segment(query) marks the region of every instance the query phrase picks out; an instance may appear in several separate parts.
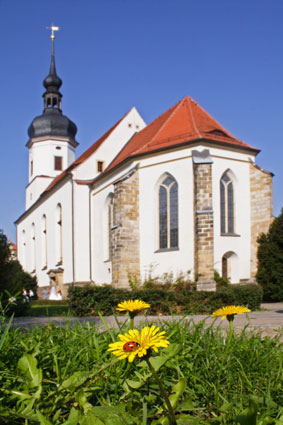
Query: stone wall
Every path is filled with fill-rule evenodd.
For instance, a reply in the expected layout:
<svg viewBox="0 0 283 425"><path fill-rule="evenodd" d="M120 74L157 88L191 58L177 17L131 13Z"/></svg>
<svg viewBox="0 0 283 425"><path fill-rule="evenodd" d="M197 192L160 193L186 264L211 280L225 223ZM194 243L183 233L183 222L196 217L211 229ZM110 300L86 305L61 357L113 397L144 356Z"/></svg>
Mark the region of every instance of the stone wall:
<svg viewBox="0 0 283 425"><path fill-rule="evenodd" d="M267 233L270 225L273 219L273 203L272 180L273 174L260 168L251 162L250 167L250 190L251 196L250 200L251 204L251 278L255 278L257 270L257 238L260 233Z"/></svg>
<svg viewBox="0 0 283 425"><path fill-rule="evenodd" d="M194 202L195 224L195 256L194 260L195 268L195 273L198 277L198 290L215 290L214 271L214 221L212 205L212 162L208 157L205 162L194 161Z"/></svg>
<svg viewBox="0 0 283 425"><path fill-rule="evenodd" d="M113 212L113 226L111 230L111 249L112 271L112 285L115 287L120 287L124 288L129 286L128 279L129 275L134 276L139 279L140 275L139 235L139 175L137 170L125 179L118 180L114 185Z"/></svg>

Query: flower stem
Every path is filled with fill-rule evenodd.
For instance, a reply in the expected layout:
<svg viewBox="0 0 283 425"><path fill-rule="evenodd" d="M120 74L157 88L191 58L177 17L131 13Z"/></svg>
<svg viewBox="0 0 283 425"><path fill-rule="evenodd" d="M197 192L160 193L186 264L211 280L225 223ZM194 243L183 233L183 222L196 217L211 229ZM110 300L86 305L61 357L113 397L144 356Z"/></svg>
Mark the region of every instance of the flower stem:
<svg viewBox="0 0 283 425"><path fill-rule="evenodd" d="M129 325L130 329L133 329L134 327L134 316L130 316L130 324Z"/></svg>
<svg viewBox="0 0 283 425"><path fill-rule="evenodd" d="M217 389L219 393L220 386L220 382L222 377L222 373L227 361L229 348L232 340L234 328L233 330L233 319L234 319L233 317L230 321L228 318L229 322L229 333L227 341L225 345L224 354L223 352L222 360L219 367L218 374L218 378ZM218 394L217 396L217 403L218 401Z"/></svg>
<svg viewBox="0 0 283 425"><path fill-rule="evenodd" d="M169 399L163 386L161 381L158 376L151 363L149 358L145 357L147 358L145 358L150 369L159 387L161 393L164 399L165 403L167 407L169 418L170 425L177 425L176 419L174 413L174 411L171 404Z"/></svg>

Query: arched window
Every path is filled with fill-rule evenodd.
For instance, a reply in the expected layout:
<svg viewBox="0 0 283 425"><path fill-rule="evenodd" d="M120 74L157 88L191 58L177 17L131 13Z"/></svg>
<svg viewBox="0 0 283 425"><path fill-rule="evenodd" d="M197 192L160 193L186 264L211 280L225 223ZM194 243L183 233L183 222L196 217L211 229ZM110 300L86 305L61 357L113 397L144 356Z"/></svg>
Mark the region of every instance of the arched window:
<svg viewBox="0 0 283 425"><path fill-rule="evenodd" d="M42 257L41 261L42 265L42 269L46 269L47 267L47 222L45 213L42 217L41 230L42 230L41 245L41 251Z"/></svg>
<svg viewBox="0 0 283 425"><path fill-rule="evenodd" d="M162 181L159 187L159 249L178 248L178 185L175 179L171 176L167 175Z"/></svg>
<svg viewBox="0 0 283 425"><path fill-rule="evenodd" d="M25 270L26 268L26 234L25 230L22 230L22 244L21 242L22 246L22 261L21 261L24 268Z"/></svg>
<svg viewBox="0 0 283 425"><path fill-rule="evenodd" d="M104 256L104 261L108 261L111 260L111 229L113 226L113 193L110 193L107 197L105 202L104 213L103 221L104 221L103 225L104 235L103 252Z"/></svg>
<svg viewBox="0 0 283 425"><path fill-rule="evenodd" d="M35 241L35 225L36 224L32 223L31 228L31 272L35 272L36 266L36 261L35 254L36 256Z"/></svg>
<svg viewBox="0 0 283 425"><path fill-rule="evenodd" d="M221 224L221 234L230 234L234 233L234 191L233 182L229 174L229 171L226 171L222 176L220 182L220 208L221 212L220 216Z"/></svg>
<svg viewBox="0 0 283 425"><path fill-rule="evenodd" d="M55 243L56 265L61 265L63 260L63 251L62 230L62 207L60 203L57 204L55 215Z"/></svg>

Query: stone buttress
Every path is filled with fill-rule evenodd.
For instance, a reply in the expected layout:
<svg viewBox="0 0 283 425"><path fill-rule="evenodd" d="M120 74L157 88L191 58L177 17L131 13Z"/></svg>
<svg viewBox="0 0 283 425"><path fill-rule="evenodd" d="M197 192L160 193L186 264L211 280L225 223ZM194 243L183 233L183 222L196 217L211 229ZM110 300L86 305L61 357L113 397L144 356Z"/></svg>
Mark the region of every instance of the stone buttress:
<svg viewBox="0 0 283 425"><path fill-rule="evenodd" d="M271 172L264 170L252 163L250 163L250 189L251 197L250 195L251 209L251 278L255 278L257 270L257 250L258 246L257 239L261 233L267 233L270 225L273 219L273 203L272 180L273 175Z"/></svg>
<svg viewBox="0 0 283 425"><path fill-rule="evenodd" d="M112 271L112 286L122 288L129 287L129 276L140 279L140 263L139 240L139 176L137 168L134 168L114 183L113 214L114 224L111 230L111 249Z"/></svg>
<svg viewBox="0 0 283 425"><path fill-rule="evenodd" d="M214 280L214 222L212 200L212 160L208 149L206 149L201 152L194 150L192 152L194 179L194 209L195 229L194 233L195 239L194 265L195 275L198 280L197 289L200 290L212 291L216 290L216 284Z"/></svg>

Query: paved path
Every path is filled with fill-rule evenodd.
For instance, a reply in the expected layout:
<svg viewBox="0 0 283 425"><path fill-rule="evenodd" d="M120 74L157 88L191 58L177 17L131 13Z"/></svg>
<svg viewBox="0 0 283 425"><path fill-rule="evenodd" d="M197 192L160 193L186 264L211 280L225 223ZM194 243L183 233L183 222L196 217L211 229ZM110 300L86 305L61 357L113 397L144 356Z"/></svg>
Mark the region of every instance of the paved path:
<svg viewBox="0 0 283 425"><path fill-rule="evenodd" d="M283 343L283 303L275 303L265 304L265 303L261 305L262 311L254 312L249 313L247 317L245 314L235 316L234 325L234 329L241 329L246 325L248 325L248 329L255 330L259 330L263 336L275 336L278 332L282 335L280 339ZM73 323L79 322L83 323L88 322L103 326L103 325L99 317L81 318L77 318L73 317L69 318L63 317L20 317L14 319L12 326L24 328L39 325L45 325L51 322L59 326L65 325L66 321ZM193 323L197 323L205 319L208 326L215 320L214 326L220 325L224 329L229 326L227 320L222 320L219 318L216 320L206 315L194 315L192 316L187 316L186 320L192 320ZM149 322L154 322L178 320L182 319L184 316L146 316L146 320ZM110 327L117 326L113 316L105 317L106 322ZM138 316L135 320L136 324L145 320L145 316ZM126 318L120 315L119 322L123 322Z"/></svg>

